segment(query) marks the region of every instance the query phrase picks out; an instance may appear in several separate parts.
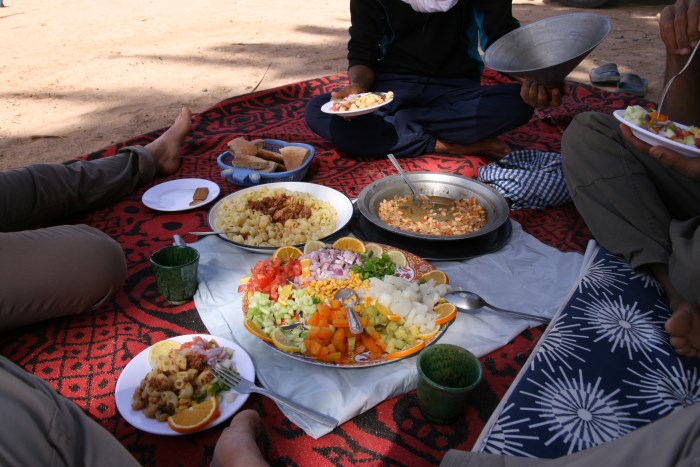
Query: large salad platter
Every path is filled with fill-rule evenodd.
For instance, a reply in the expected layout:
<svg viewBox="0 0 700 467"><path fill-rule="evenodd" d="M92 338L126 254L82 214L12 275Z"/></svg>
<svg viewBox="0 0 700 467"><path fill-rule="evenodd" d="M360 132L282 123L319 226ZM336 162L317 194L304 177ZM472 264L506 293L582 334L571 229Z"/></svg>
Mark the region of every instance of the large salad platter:
<svg viewBox="0 0 700 467"><path fill-rule="evenodd" d="M447 276L424 260L410 253L390 246L363 242L353 237L343 237L330 244L309 241L303 250L290 246L280 248L270 257L258 262L241 282L239 292L243 294L244 327L272 349L296 360L316 365L344 368L358 368L388 364L413 355L442 336L456 315L456 308L442 297L451 290ZM352 311L356 313L362 326L361 330L351 331ZM353 300L338 298L344 292L354 292Z"/></svg>

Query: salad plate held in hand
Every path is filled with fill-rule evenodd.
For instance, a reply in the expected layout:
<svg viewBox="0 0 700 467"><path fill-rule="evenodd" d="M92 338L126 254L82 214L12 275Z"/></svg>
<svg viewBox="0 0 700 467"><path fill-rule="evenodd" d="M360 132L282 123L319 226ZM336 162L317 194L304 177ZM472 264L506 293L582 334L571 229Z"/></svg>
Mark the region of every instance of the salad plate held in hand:
<svg viewBox="0 0 700 467"><path fill-rule="evenodd" d="M700 149L694 144L692 145L681 142L679 138L672 138L664 135L663 126L654 125L647 128L643 128L639 117L635 119L631 117L629 107L627 110L616 110L613 114L616 119L629 127L635 137L653 146L664 146L687 157L700 157ZM682 132L694 128L669 121L668 127L672 126ZM647 112L646 109L640 108L642 112ZM673 131L674 134L679 132ZM662 128L660 132L658 128Z"/></svg>
<svg viewBox="0 0 700 467"><path fill-rule="evenodd" d="M325 113L347 117L359 116L371 113L375 111L379 108L390 103L394 97L394 93L390 91L388 92L372 92L357 94L352 94L341 99L334 99L323 105L320 109Z"/></svg>

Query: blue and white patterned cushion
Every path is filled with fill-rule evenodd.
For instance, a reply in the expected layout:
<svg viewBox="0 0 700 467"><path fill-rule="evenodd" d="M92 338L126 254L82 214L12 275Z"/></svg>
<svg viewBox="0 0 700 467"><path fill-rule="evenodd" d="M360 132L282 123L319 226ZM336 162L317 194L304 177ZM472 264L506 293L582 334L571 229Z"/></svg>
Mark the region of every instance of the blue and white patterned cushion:
<svg viewBox="0 0 700 467"><path fill-rule="evenodd" d="M656 281L650 277L633 271L625 261L599 248L569 300L551 324L535 350L484 429L473 450L479 452L546 458L558 457L614 440L633 430L682 408L700 401L700 359L679 358L673 351L663 326L670 314L664 295Z"/></svg>

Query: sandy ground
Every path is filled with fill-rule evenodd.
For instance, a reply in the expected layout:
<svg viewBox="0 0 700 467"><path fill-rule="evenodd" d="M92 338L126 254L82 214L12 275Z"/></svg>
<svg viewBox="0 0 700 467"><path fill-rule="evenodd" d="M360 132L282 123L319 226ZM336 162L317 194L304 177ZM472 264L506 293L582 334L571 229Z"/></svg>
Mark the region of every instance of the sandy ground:
<svg viewBox="0 0 700 467"><path fill-rule="evenodd" d="M115 0L108 2L77 0L50 2L43 0L4 0L6 7L0 10L0 41L3 49L0 67L0 170L49 161L63 161L145 132L167 126L183 104L198 112L225 98L346 70L345 51L349 22L348 1L338 0ZM655 15L669 0L613 0L596 12L607 15L614 25L611 34L568 78L588 83L588 70L604 62L617 62L622 72L634 72L650 80L647 97L656 101L662 82L663 47L659 38ZM540 0L514 0L515 15L524 24L549 16L582 10Z"/></svg>

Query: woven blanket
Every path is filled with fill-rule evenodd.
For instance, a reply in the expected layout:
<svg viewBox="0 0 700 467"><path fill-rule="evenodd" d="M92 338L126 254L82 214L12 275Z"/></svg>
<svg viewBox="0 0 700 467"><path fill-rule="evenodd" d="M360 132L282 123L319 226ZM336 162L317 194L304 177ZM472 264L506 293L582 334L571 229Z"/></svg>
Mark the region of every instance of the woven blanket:
<svg viewBox="0 0 700 467"><path fill-rule="evenodd" d="M552 458L590 448L616 439L661 417L700 401L700 360L675 356L663 326L671 314L659 284L649 276L632 271L628 263L600 248L587 267L571 297L555 318L484 431L475 447L475 451L519 456Z"/></svg>
<svg viewBox="0 0 700 467"><path fill-rule="evenodd" d="M121 371L136 354L156 342L172 336L206 331L192 302L179 306L170 306L159 296L149 262L151 253L172 242L172 235L208 229L207 207L185 212L155 212L144 206L140 199L147 186L118 203L63 222L88 224L104 231L121 243L128 261L128 278L122 291L94 312L32 325L0 335L0 353L50 383L59 393L73 401L123 443L142 465L208 465L214 445L226 424L186 437L162 437L137 431L120 416L115 405L114 388ZM269 460L276 465L340 465L362 463L369 465L435 465L450 448L470 449L542 334L541 327L522 332L512 343L482 358L485 374L473 402L458 422L450 427L427 424L420 413L414 392L386 401L315 441L287 420L271 400L253 395L246 404L264 417L258 443ZM240 189L222 179L215 160L232 137L266 138L309 143L317 149L317 156L305 181L327 185L354 198L366 184L386 174L394 173L389 161L344 157L306 128L302 110L310 97L340 87L346 77L334 75L228 99L194 116L193 132L185 141L183 167L172 178L207 178L221 185L223 196ZM571 97L561 106L536 115L528 124L502 137L514 149L533 149L559 152L561 132L576 114L589 109L608 113L638 101L619 94L609 94L586 85L574 84ZM543 211L523 210L510 213L527 231L545 243L565 251L583 251L591 235L572 204ZM427 155L404 161L404 169L455 173L475 178L477 169L488 162L478 157ZM123 146L148 143L164 131L159 129L84 156L87 160L110 156ZM483 80L488 84L506 81L503 77L487 70ZM185 235L188 243L196 240Z"/></svg>

